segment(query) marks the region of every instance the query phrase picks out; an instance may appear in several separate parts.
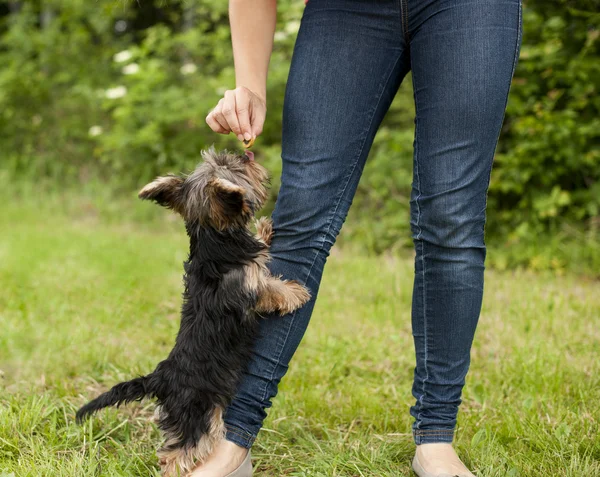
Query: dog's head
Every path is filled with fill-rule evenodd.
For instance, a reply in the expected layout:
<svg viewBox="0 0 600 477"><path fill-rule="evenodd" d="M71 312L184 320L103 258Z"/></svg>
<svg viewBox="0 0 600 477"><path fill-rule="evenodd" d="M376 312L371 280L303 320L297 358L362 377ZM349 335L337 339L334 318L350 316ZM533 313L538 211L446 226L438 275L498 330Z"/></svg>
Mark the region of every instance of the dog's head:
<svg viewBox="0 0 600 477"><path fill-rule="evenodd" d="M254 161L253 153L239 154L224 152L217 152L213 148L202 153L203 160L191 174L186 176L170 175L158 178L144 187L138 194L141 199L152 200L181 214L186 223L196 223L219 230L245 226L256 211L262 207L267 197L268 174L264 167Z"/></svg>

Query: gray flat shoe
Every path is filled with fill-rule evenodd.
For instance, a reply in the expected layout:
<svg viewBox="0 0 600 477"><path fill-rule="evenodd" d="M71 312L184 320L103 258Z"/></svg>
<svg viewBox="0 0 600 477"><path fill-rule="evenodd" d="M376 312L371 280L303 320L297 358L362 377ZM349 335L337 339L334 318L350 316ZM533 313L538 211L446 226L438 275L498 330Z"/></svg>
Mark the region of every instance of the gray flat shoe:
<svg viewBox="0 0 600 477"><path fill-rule="evenodd" d="M415 455L412 464L413 471L417 474L418 477L476 477L471 473L459 475L460 474L450 474L446 473L440 474L433 474L425 471L418 459L416 453Z"/></svg>
<svg viewBox="0 0 600 477"><path fill-rule="evenodd" d="M238 468L225 477L252 477L253 471L251 460L251 454L248 450L247 456Z"/></svg>

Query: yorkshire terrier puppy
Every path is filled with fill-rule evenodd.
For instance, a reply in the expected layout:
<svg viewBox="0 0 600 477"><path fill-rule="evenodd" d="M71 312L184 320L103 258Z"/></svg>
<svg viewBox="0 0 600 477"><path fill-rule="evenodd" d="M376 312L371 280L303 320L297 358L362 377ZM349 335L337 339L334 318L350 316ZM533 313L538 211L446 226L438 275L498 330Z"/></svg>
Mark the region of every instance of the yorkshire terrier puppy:
<svg viewBox="0 0 600 477"><path fill-rule="evenodd" d="M250 151L243 155L224 152L219 154L212 148L203 154L204 161L189 176L170 175L158 178L139 191L139 197L172 209L183 217L190 242L189 258L184 264L184 288L180 327L173 350L149 375L118 384L81 408L76 414L79 421L101 408L141 400L146 397L157 398L157 423L167 439L157 453L164 476L187 475L197 462L202 462L212 451L215 444L224 437L225 431L222 414L234 396L242 374L249 360L258 329L257 314L277 312L283 315L298 309L310 299L309 293L301 284L270 275L266 265L270 257L268 251L273 231L270 219L262 218L256 221L256 236L249 229L254 214L266 201L268 172L255 161Z"/></svg>

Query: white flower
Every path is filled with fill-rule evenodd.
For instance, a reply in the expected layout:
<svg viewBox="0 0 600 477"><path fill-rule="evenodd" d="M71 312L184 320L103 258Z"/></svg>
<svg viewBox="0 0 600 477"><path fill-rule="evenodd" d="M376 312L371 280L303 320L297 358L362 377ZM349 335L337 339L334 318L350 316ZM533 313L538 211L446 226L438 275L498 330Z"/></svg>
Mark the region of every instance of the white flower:
<svg viewBox="0 0 600 477"><path fill-rule="evenodd" d="M294 34L298 32L300 26L300 22L296 20L295 20L288 22L285 27L285 32L289 34Z"/></svg>
<svg viewBox="0 0 600 477"><path fill-rule="evenodd" d="M122 73L125 75L132 75L138 73L140 69L139 65L136 63L132 63L127 65L122 68Z"/></svg>
<svg viewBox="0 0 600 477"><path fill-rule="evenodd" d="M117 87L106 89L105 94L106 98L112 99L116 99L124 97L127 93L127 88L124 86L117 86Z"/></svg>
<svg viewBox="0 0 600 477"><path fill-rule="evenodd" d="M115 31L120 33L124 32L127 28L127 22L124 20L118 20L117 22L116 20L114 27Z"/></svg>
<svg viewBox="0 0 600 477"><path fill-rule="evenodd" d="M185 63L185 64L181 66L180 70L181 74L186 75L192 74L196 72L197 70L197 66L193 63Z"/></svg>
<svg viewBox="0 0 600 477"><path fill-rule="evenodd" d="M132 54L129 50L124 50L114 55L113 60L118 63L126 62L127 61L131 59L133 55Z"/></svg>
<svg viewBox="0 0 600 477"><path fill-rule="evenodd" d="M288 34L284 32L280 31L274 33L274 41L279 42L279 41L283 41L287 38Z"/></svg>
<svg viewBox="0 0 600 477"><path fill-rule="evenodd" d="M89 136L94 137L101 135L103 133L103 129L102 127L98 125L91 126L88 132Z"/></svg>

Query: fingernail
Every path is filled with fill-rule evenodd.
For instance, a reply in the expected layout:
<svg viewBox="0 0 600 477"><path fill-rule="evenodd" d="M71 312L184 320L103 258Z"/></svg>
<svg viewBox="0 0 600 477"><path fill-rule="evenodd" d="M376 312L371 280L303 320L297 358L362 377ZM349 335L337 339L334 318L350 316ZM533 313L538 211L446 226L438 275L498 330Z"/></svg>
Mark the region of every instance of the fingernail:
<svg viewBox="0 0 600 477"><path fill-rule="evenodd" d="M244 139L244 137L240 134L238 135L237 136L237 137L239 141L243 141Z"/></svg>
<svg viewBox="0 0 600 477"><path fill-rule="evenodd" d="M250 133L246 132L245 134L244 132L244 140L249 141L252 137Z"/></svg>

